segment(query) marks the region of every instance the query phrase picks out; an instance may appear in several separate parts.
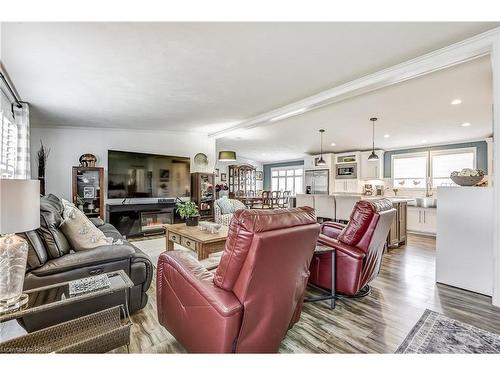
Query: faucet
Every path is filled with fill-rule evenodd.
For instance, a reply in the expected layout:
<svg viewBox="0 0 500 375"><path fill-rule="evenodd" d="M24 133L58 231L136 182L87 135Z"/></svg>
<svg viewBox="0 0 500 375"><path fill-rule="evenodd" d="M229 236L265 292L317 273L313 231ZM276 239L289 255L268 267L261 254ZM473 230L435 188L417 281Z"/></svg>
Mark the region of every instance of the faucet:
<svg viewBox="0 0 500 375"><path fill-rule="evenodd" d="M432 182L430 178L429 177L426 181L426 197L432 197L433 193L432 192Z"/></svg>

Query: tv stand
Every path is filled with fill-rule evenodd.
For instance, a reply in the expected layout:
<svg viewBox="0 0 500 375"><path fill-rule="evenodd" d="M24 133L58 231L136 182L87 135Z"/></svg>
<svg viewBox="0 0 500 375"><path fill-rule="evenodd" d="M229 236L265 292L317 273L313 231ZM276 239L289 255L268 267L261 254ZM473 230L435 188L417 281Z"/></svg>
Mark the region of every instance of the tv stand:
<svg viewBox="0 0 500 375"><path fill-rule="evenodd" d="M161 199L156 203L115 204L106 204L106 218L109 223L116 227L121 234L126 237L132 237L154 235L165 233L165 229L163 228L163 224L170 224L182 222L179 216L175 212L175 199Z"/></svg>

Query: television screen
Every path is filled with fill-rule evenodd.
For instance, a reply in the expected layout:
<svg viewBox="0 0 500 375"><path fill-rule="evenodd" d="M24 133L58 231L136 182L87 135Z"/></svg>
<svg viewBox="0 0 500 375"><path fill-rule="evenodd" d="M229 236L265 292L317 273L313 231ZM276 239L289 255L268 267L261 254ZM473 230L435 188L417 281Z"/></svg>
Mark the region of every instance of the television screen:
<svg viewBox="0 0 500 375"><path fill-rule="evenodd" d="M183 157L171 156L129 152L108 150L108 198L135 198L190 197L190 157Z"/></svg>

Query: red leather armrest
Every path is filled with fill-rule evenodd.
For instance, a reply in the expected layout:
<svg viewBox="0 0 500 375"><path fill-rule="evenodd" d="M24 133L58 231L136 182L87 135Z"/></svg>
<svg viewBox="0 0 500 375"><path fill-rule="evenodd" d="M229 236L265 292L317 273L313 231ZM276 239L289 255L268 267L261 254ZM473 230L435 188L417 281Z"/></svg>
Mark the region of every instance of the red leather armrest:
<svg viewBox="0 0 500 375"><path fill-rule="evenodd" d="M365 257L365 253L357 248L343 243L335 239L333 239L323 234L320 234L318 240L319 243L333 247L337 250L347 255L356 259L361 259Z"/></svg>
<svg viewBox="0 0 500 375"><path fill-rule="evenodd" d="M198 293L221 315L226 317L231 316L238 312L242 311L242 305L233 293L222 289L216 286L213 282L213 274L205 269L198 261L184 251L169 251L161 254L158 263L158 268L172 266L188 283L192 290L178 290L178 293L191 293L194 291Z"/></svg>
<svg viewBox="0 0 500 375"><path fill-rule="evenodd" d="M321 225L321 233L331 238L337 238L340 233L345 227L345 225L340 223L329 221L325 222Z"/></svg>

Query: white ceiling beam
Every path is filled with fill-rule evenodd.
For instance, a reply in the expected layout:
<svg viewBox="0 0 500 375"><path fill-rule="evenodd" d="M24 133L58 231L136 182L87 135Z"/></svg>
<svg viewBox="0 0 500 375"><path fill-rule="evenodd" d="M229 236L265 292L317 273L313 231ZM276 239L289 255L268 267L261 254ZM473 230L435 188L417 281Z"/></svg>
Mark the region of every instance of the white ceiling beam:
<svg viewBox="0 0 500 375"><path fill-rule="evenodd" d="M210 133L209 137L221 138L236 130L243 129L249 129L262 126L269 126L279 123L280 119L287 119L293 116L302 115L310 111L344 100L414 78L480 57L490 53L493 42L500 34L500 27L491 30L413 59L383 70L360 78L290 104L262 114L246 120L226 129Z"/></svg>

